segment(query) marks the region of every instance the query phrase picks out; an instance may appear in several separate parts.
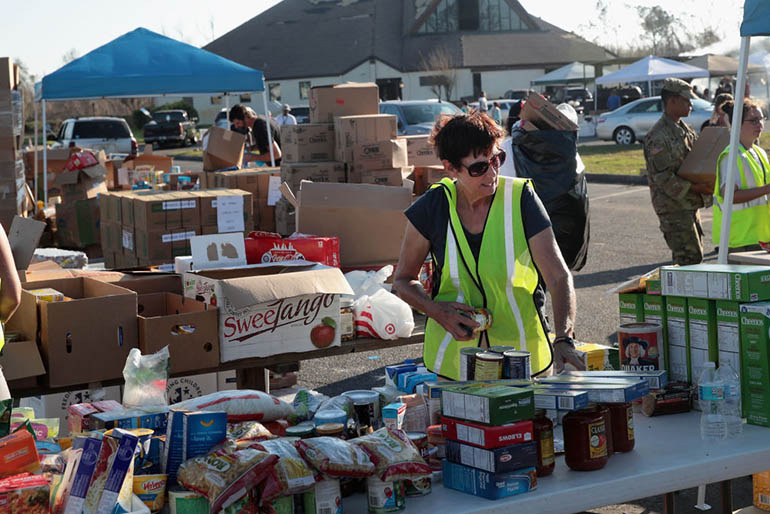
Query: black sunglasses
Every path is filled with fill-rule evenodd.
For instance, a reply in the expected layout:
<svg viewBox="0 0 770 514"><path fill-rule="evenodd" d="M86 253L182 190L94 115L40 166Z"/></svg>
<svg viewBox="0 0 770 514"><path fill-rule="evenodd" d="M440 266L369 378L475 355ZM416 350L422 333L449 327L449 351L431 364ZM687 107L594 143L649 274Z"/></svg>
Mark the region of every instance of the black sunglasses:
<svg viewBox="0 0 770 514"><path fill-rule="evenodd" d="M488 161L483 161L474 163L470 166L466 166L461 163L461 166L465 167L471 177L479 177L483 175L487 172L490 165L496 169L499 169L505 161L506 155L502 150L496 154Z"/></svg>

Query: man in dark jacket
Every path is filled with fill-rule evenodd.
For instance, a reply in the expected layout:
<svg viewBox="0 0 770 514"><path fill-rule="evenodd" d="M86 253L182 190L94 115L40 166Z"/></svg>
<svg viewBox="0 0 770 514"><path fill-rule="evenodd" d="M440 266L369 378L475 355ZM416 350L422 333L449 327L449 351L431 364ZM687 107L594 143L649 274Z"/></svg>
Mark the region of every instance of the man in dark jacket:
<svg viewBox="0 0 770 514"><path fill-rule="evenodd" d="M267 131L267 124L264 117L258 115L249 107L242 104L237 104L230 109L229 117L233 130L250 135L250 142L246 141L249 152L244 157L244 162L264 162L269 164L271 161L270 148ZM271 118L270 124L272 140L273 157L275 161L275 165L279 167L281 160L280 137L280 129Z"/></svg>

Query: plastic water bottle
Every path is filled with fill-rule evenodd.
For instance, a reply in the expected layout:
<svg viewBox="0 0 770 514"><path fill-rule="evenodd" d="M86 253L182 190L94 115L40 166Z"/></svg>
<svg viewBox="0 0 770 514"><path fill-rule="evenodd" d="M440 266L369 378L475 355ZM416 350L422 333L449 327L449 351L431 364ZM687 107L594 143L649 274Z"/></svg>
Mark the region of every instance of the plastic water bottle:
<svg viewBox="0 0 770 514"><path fill-rule="evenodd" d="M706 362L704 366L698 381L699 397L701 409L701 419L700 424L702 440L713 441L726 439L727 435L727 428L725 418L723 413L725 401L725 387L723 382L719 381L716 371L715 363L711 362Z"/></svg>
<svg viewBox="0 0 770 514"><path fill-rule="evenodd" d="M740 379L729 363L725 362L718 367L716 374L718 380L724 384L724 390L725 396L723 413L726 423L727 439L733 439L742 436L742 427L741 392Z"/></svg>

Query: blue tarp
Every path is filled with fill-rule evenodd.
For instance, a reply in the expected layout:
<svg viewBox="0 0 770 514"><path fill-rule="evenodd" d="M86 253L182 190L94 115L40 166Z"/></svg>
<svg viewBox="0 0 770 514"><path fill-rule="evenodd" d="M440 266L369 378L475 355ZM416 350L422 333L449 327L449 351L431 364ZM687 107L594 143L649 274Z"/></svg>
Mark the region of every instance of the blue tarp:
<svg viewBox="0 0 770 514"><path fill-rule="evenodd" d="M234 62L212 53L142 28L138 28L73 61L42 79L42 91L36 91L36 97L48 100L55 100L112 97L126 97L218 93L231 93L264 91L264 80L262 72Z"/></svg>
<svg viewBox="0 0 770 514"><path fill-rule="evenodd" d="M740 30L741 37L752 36L770 36L770 3L766 0L746 0L744 6L744 15Z"/></svg>

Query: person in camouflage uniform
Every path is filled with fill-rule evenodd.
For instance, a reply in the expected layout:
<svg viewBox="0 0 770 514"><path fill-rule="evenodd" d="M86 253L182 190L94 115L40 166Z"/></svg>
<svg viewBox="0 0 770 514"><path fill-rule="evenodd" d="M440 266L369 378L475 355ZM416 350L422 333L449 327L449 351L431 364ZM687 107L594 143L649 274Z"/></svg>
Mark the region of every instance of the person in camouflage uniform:
<svg viewBox="0 0 770 514"><path fill-rule="evenodd" d="M684 265L700 263L703 259L702 228L698 208L711 206L713 186L708 184L696 184L678 176L677 172L692 147L697 136L691 127L680 119L689 116L692 107L690 99L695 97L689 84L676 78L665 79L661 95L665 111L644 139L644 153L652 204L660 222L659 226L671 251L674 264Z"/></svg>

